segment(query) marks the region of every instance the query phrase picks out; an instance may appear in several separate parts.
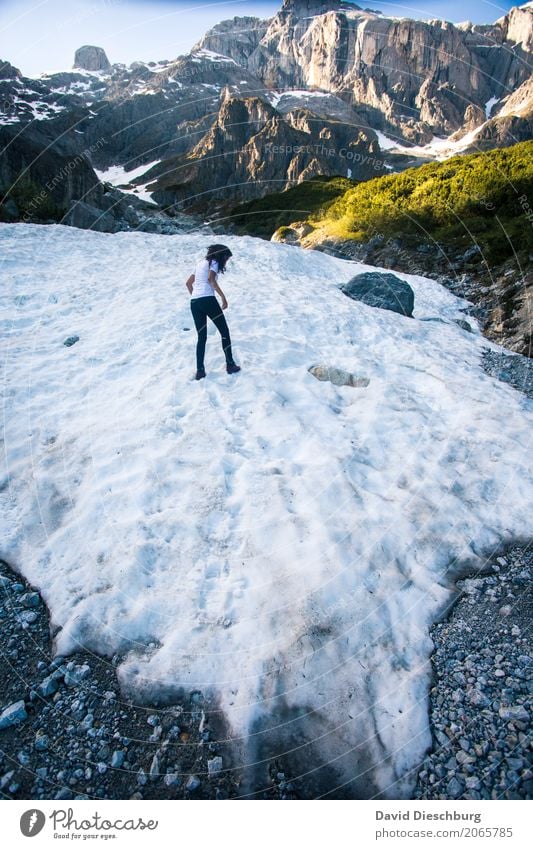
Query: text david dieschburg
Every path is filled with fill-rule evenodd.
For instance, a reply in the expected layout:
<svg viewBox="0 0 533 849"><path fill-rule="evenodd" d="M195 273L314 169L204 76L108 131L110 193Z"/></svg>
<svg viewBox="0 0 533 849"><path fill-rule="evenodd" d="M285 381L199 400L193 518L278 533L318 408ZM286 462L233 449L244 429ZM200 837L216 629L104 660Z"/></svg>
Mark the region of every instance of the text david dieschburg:
<svg viewBox="0 0 533 849"><path fill-rule="evenodd" d="M469 821L478 824L481 822L481 814L477 813L453 811L446 810L441 812L436 813L417 810L413 810L399 811L395 813L376 810L376 820L397 821L421 821L419 820L430 821L448 820L455 821Z"/></svg>

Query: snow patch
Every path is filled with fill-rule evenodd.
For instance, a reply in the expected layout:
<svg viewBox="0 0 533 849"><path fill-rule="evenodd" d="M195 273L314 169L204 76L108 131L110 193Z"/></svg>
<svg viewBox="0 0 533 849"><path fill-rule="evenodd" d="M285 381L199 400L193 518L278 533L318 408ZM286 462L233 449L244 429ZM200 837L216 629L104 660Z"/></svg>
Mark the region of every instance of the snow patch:
<svg viewBox="0 0 533 849"><path fill-rule="evenodd" d="M217 331L209 325L205 381L193 381L195 337L185 280L207 248L205 235L102 234L54 225L1 224L0 233L4 424L0 495L0 554L42 592L57 627L56 650L62 654L82 647L106 654L127 652L118 672L124 687L141 699L172 698L181 690L199 689L224 710L235 736L244 735L247 764L258 760L254 744L266 736L295 759L300 753L308 771L326 763L360 795L408 796L415 778L409 776L431 742L427 713L431 644L427 628L449 597L454 558L480 564L479 553L513 537L532 535L530 443L532 405L521 394L483 373L480 363L482 347L500 348L454 324L465 304L433 280L399 273L415 290L414 319L370 307L347 298L337 287L368 266L250 237L224 236L234 255L224 281L235 359L244 367L240 375L228 377ZM317 381L306 369L319 362L370 378L366 389ZM62 340L75 333L80 342L67 349Z"/></svg>

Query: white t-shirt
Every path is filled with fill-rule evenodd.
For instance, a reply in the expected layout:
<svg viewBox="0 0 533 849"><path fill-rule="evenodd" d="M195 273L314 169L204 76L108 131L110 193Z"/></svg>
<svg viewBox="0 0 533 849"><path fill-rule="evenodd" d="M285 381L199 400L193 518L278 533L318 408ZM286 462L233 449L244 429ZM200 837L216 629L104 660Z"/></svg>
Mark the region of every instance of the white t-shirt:
<svg viewBox="0 0 533 849"><path fill-rule="evenodd" d="M215 291L208 280L209 271L213 270L217 275L219 270L219 266L217 261L213 259L209 261L205 258L197 263L194 274L195 278L193 284L193 289L191 299L215 295Z"/></svg>

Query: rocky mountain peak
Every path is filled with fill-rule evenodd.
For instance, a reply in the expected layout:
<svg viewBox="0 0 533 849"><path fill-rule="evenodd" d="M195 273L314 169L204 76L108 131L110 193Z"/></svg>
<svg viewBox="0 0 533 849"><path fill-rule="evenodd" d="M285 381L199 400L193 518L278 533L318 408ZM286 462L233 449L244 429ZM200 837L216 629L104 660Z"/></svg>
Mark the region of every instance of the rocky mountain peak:
<svg viewBox="0 0 533 849"><path fill-rule="evenodd" d="M20 70L6 61L0 59L0 80L7 80L16 78L20 78L22 76Z"/></svg>
<svg viewBox="0 0 533 849"><path fill-rule="evenodd" d="M76 50L74 61L74 68L79 68L90 71L96 71L109 70L111 65L103 48L91 45L85 45Z"/></svg>
<svg viewBox="0 0 533 849"><path fill-rule="evenodd" d="M348 2L344 2L344 0L285 0L280 12L289 12L299 16L314 15L324 13L329 11L358 10L362 8L354 3Z"/></svg>

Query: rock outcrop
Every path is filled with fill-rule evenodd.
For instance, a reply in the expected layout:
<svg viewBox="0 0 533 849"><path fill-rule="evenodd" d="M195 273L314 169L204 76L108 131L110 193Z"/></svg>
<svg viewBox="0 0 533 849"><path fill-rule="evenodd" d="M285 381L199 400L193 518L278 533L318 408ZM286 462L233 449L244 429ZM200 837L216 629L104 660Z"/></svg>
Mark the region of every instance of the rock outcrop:
<svg viewBox="0 0 533 849"><path fill-rule="evenodd" d="M100 47L89 45L85 45L76 50L74 62L74 68L79 68L90 71L106 71L110 69L111 65L104 50Z"/></svg>
<svg viewBox="0 0 533 849"><path fill-rule="evenodd" d="M171 160L166 160L149 173L157 178L149 187L154 199L161 204L212 208L213 199L222 203L238 199L251 199L319 175L333 175L350 171L354 179L364 180L384 172L384 165L379 153L378 137L370 130L356 129L341 122L322 120L318 122L309 110L296 109L283 116L266 101L258 97L234 97L225 89L216 122L189 153Z"/></svg>
<svg viewBox="0 0 533 849"><path fill-rule="evenodd" d="M354 106L364 105L376 110L383 124L399 128L407 140L426 141L428 130L438 135L452 133L472 119L470 106L482 111L491 97L503 98L530 75L529 56L533 15L531 4L511 10L509 14L492 25L484 26L469 24L457 26L443 20L425 21L387 18L377 13L340 1L287 0L280 11L271 19L262 37L258 39L260 28L255 29L255 39L247 44L246 67L268 87L278 89L317 87L325 91L336 92ZM201 47L216 49L239 62L244 61L240 38L234 38L231 27L222 29L220 25L207 33L199 43Z"/></svg>

